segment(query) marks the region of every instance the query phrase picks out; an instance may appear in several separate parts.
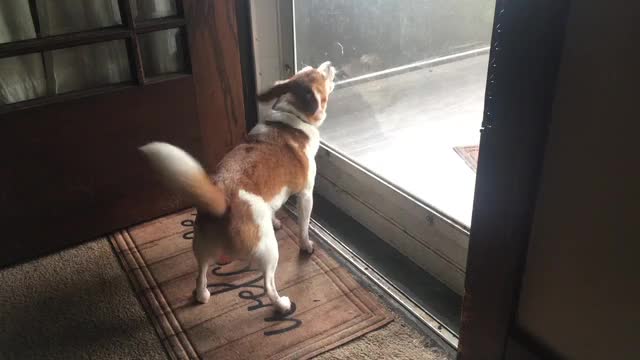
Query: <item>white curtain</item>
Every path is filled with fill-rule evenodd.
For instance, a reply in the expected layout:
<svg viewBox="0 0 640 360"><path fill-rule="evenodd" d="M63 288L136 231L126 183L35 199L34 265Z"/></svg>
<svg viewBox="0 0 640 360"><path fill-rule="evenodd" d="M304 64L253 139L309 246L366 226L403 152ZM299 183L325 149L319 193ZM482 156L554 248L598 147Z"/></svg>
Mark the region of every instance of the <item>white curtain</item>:
<svg viewBox="0 0 640 360"><path fill-rule="evenodd" d="M46 81L42 59L38 53L18 57L0 58L0 104L9 103L33 98L45 95L46 91ZM13 0L11 1L0 1L0 43L4 43L34 38L36 37L35 28L30 12L28 0Z"/></svg>
<svg viewBox="0 0 640 360"><path fill-rule="evenodd" d="M50 95L127 81L131 79L131 70L125 40L111 41L9 58L0 58L0 104L12 103L26 100L49 94ZM68 33L122 25L118 0L36 0L36 9L40 27L40 37L44 37ZM156 74L176 71L180 68L182 56L176 46L176 31L164 31L143 35L150 40L144 41L143 56L150 72ZM0 0L0 43L29 39L37 36L28 0ZM175 1L171 0L132 0L134 18L140 20L176 15Z"/></svg>

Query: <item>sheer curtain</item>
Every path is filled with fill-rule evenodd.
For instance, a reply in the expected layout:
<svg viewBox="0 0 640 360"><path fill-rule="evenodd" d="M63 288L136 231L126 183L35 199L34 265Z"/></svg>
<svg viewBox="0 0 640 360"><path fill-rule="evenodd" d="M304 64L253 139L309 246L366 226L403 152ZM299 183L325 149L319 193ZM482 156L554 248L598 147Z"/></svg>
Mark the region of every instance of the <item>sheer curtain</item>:
<svg viewBox="0 0 640 360"><path fill-rule="evenodd" d="M46 91L46 81L42 59L38 53L18 57L0 58L0 104L9 103L33 98L45 95ZM28 0L14 0L12 1L0 1L0 43L4 43L28 39L36 37L35 28L30 12Z"/></svg>
<svg viewBox="0 0 640 360"><path fill-rule="evenodd" d="M40 96L57 94L109 84L125 82L131 79L131 70L125 40L111 41L20 56L0 59L0 105L32 99ZM0 0L0 43L57 35L121 25L122 21L117 0L35 0L35 9L30 8L28 0ZM151 72L155 74L178 71L182 57L177 42L176 31L165 31L143 35L149 39L144 42L143 57ZM140 20L176 15L175 1L171 0L132 0L134 18ZM39 24L41 34L36 34L35 15Z"/></svg>

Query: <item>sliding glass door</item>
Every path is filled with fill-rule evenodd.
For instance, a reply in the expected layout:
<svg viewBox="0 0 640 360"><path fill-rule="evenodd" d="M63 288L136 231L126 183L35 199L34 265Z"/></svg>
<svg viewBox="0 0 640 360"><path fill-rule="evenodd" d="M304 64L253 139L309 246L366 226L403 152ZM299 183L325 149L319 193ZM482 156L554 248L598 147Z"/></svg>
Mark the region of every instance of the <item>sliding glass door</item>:
<svg viewBox="0 0 640 360"><path fill-rule="evenodd" d="M475 175L484 103L495 0L400 0L396 1L350 0L259 0L252 3L254 43L258 89L263 89L307 65L315 66L329 59L338 70L336 88L329 101L327 119L321 129L322 146L317 158L318 163L317 194L327 199L456 292L462 296L474 191Z"/></svg>

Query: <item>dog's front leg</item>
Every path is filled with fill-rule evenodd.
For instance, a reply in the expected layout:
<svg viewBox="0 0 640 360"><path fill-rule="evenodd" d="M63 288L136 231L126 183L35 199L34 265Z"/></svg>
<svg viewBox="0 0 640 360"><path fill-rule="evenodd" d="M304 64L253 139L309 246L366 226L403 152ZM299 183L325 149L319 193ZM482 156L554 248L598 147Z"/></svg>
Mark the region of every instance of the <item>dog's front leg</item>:
<svg viewBox="0 0 640 360"><path fill-rule="evenodd" d="M306 190L298 194L298 222L300 230L300 247L308 253L313 253L313 242L309 238L309 225L313 203L313 198L312 191Z"/></svg>

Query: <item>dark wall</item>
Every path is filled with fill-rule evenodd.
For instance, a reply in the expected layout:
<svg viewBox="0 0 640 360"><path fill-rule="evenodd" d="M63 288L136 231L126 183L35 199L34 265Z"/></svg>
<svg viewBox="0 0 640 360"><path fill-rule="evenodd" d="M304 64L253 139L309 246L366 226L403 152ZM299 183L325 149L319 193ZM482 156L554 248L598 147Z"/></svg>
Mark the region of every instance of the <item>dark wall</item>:
<svg viewBox="0 0 640 360"><path fill-rule="evenodd" d="M638 25L635 21L640 13L640 5L622 0L607 1L585 0L572 2L565 41L544 165L518 314L518 325L541 343L568 359L638 359L640 335L636 325L640 323L640 272L638 268L640 252L638 229L640 211L640 163L638 156L640 121L637 108L640 55L637 46Z"/></svg>

